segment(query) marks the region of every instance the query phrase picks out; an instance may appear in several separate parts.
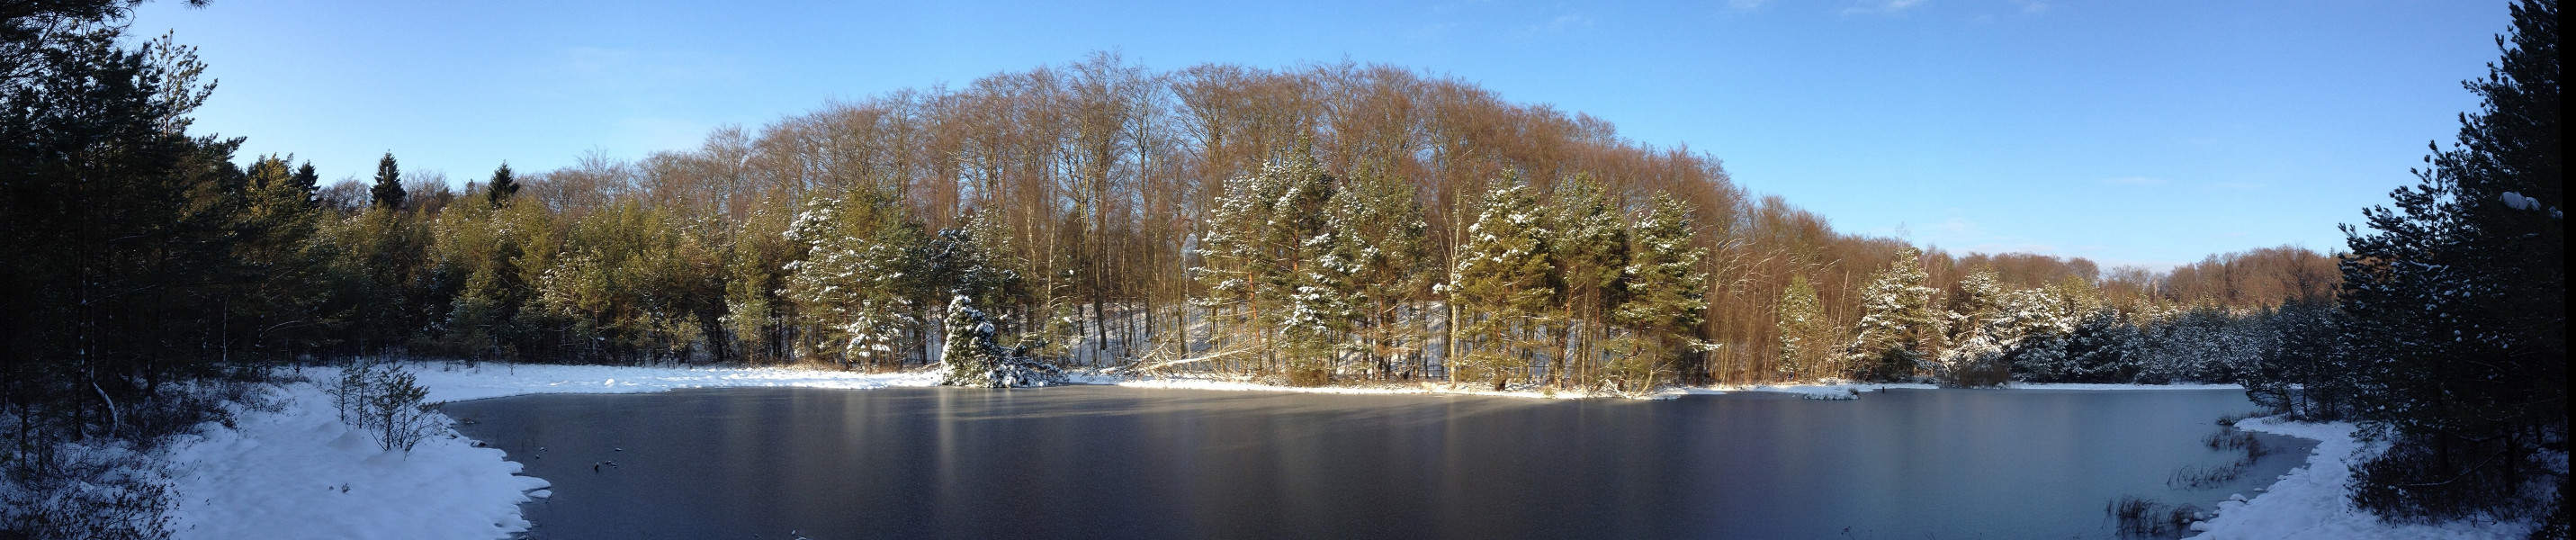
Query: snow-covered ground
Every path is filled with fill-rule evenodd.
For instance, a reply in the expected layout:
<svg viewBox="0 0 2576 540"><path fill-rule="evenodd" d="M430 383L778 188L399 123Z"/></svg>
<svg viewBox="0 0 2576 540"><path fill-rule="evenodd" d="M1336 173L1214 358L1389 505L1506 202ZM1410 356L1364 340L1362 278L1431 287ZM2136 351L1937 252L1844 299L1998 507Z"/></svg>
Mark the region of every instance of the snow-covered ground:
<svg viewBox="0 0 2576 540"><path fill-rule="evenodd" d="M935 370L883 373L868 373L788 367L693 368L484 363L472 368L453 363L414 363L407 366L418 378L418 384L430 390L429 401L458 401L527 394L564 393L638 393L702 387L794 387L852 389L938 385L941 375ZM334 375L337 371L325 370L321 377Z"/></svg>
<svg viewBox="0 0 2576 540"><path fill-rule="evenodd" d="M2306 465L2292 470L2252 500L2220 502L2217 517L2193 527L2206 532L2195 538L2223 540L2240 539L2317 539L2322 540L2523 538L2528 534L2528 525L2511 523L2482 525L2465 521L2430 525L2387 523L2353 506L2349 486L2353 466L2376 454L2381 448L2355 438L2356 425L2345 422L2323 423L2289 422L2275 417L2240 420L2236 428L2309 439L2318 441Z"/></svg>
<svg viewBox="0 0 2576 540"><path fill-rule="evenodd" d="M548 483L536 478L516 475L521 465L505 460L501 450L477 447L472 440L443 434L421 441L410 453L380 451L373 440L341 423L320 386L295 382L271 392L285 406L277 412L241 411L236 429L209 429L172 447L168 458L176 502L169 513L176 538L498 538L526 528L517 505Z"/></svg>

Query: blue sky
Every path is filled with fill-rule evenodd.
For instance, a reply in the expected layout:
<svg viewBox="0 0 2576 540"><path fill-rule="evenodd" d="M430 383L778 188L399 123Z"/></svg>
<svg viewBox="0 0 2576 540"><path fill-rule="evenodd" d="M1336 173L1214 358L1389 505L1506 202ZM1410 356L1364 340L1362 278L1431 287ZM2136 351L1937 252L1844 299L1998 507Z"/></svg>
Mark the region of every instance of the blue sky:
<svg viewBox="0 0 2576 540"><path fill-rule="evenodd" d="M409 170L441 170L460 183L506 160L522 172L555 169L593 151L624 159L695 145L715 125L758 126L826 103L1077 60L1091 50L1112 50L1158 71L1209 61L1275 67L1346 60L1399 65L1473 80L1511 100L1588 113L1615 123L1626 137L1657 146L1683 145L1721 159L1739 184L1822 214L1843 231L1901 236L1954 251L2031 251L2118 264L2173 265L2218 252L2289 243L2330 251L2343 246L2335 227L2406 182L2430 140L2448 141L2475 100L2458 82L2482 74L2508 17L2504 1L2187 3L1932 0L1630 4L1476 1L1379 6L1377 2L1179 2L994 4L950 1L826 7L748 2L343 2L220 0L201 10L162 0L139 10L135 34L175 30L180 41L198 46L222 86L198 116L198 130L249 137L245 155L287 151L314 162L327 179L371 173L376 156L391 149Z"/></svg>

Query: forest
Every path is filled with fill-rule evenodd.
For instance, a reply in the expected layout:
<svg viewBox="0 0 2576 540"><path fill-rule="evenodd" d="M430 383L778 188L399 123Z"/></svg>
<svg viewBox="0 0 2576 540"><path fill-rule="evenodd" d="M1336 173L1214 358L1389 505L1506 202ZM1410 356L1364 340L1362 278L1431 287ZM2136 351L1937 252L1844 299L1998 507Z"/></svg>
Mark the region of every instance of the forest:
<svg viewBox="0 0 2576 540"><path fill-rule="evenodd" d="M236 156L242 139L191 130L190 113L216 89L193 50L171 38L130 42L119 24L130 2L91 0L0 10L0 142L0 336L5 334L12 463L27 463L59 434L178 431L196 416L141 414L180 383L260 374L293 363L387 356L546 363L823 365L865 371L937 365L953 314L985 319L995 350L1066 369L1221 372L1307 385L1415 380L1627 392L1662 386L1820 381L2243 383L2288 410L2387 419L2397 436L2449 441L2519 460L2494 474L2510 486L2530 478L2536 448L2564 444L2563 262L2556 140L2555 2L2526 2L2504 62L2454 149L2433 148L2420 186L2395 193L2399 211L2371 210L2347 253L2265 246L2161 270L2028 253L1958 253L1834 229L1826 218L1736 186L1716 155L1624 139L1606 119L1511 101L1471 82L1388 65L1332 63L1276 68L1211 63L1157 72L1112 54L824 106L753 129L718 128L699 147L630 158L592 154L563 169L449 177L406 170L390 150L373 171L319 171L289 155ZM2435 403L2456 387L2425 389L2404 381L2435 336L2455 328L2479 338L2440 358L2513 357L2512 369L2437 361L2454 385L2503 373L2546 380L2479 404L2389 408L2353 398L2409 392L2411 403ZM2390 508L2423 503L2420 493L2388 491ZM2400 454L2444 471L2451 455ZM2545 51L2545 77L2515 61Z"/></svg>
<svg viewBox="0 0 2576 540"><path fill-rule="evenodd" d="M2223 255L2166 272L2035 255L1920 253L1899 240L1838 234L1820 217L1734 187L1714 156L1629 142L1598 118L1503 102L1476 85L1387 66L1325 65L1283 70L1212 64L1156 73L1103 53L1077 63L984 77L958 90L906 91L783 119L758 130L719 129L700 148L622 160L592 154L570 169L521 174L504 165L457 186L442 174L406 173L390 151L373 172L328 184L291 156L230 157L231 139L188 137L167 210L205 221L198 228L159 231L235 279L153 283L149 305L199 308L155 317L196 356L285 359L387 354L583 363L819 363L880 370L930 363L950 294L964 293L995 316L1002 340L1064 364L1296 374L1299 380L1453 377L1580 386L1909 377L2018 344L2024 337L2221 331L2290 299L2326 297L2336 285L2330 257L2290 246ZM2175 363L2107 359L2033 378L2229 380L2217 367L2151 374ZM163 128L185 125L184 101L164 101ZM166 258L102 271L144 278ZM185 77L166 77L179 97L205 89ZM185 49L164 45L152 54L181 63ZM145 65L175 75L188 65Z"/></svg>

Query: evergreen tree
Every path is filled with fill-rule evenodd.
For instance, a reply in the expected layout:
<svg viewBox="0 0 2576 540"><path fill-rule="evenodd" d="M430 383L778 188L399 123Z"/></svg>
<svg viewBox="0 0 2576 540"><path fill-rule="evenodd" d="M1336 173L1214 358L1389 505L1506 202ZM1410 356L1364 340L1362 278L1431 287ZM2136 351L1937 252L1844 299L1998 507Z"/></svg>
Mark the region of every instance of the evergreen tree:
<svg viewBox="0 0 2576 540"><path fill-rule="evenodd" d="M498 206L511 197L519 190L519 186L509 165L505 162L495 170L485 187L485 197L490 205Z"/></svg>
<svg viewBox="0 0 2576 540"><path fill-rule="evenodd" d="M2549 504L2563 505L2563 496L2534 499L2566 481L2564 453L2567 433L2563 192L2559 121L2559 12L2555 0L2526 0L2512 7L2512 35L2497 40L2503 56L2486 77L2465 85L2482 99L2479 111L2463 116L2457 146L2428 155L2417 185L2393 191L2395 209L2375 207L2365 211L2369 232L2345 225L2351 253L2343 258L2345 331L2368 404L2357 412L2368 428L2392 441L2390 448L2358 471L2356 502L2387 517L2449 519L2476 514L2519 515Z"/></svg>
<svg viewBox="0 0 2576 540"><path fill-rule="evenodd" d="M902 342L917 319L907 274L923 265L914 258L923 255L929 239L918 224L906 220L890 193L864 189L841 198L820 198L812 201L787 232L790 239L805 245L806 257L790 263L786 296L797 304L802 315L816 325L810 352L849 365L895 365L911 348Z"/></svg>
<svg viewBox="0 0 2576 540"><path fill-rule="evenodd" d="M943 331L944 338L940 358L947 371L942 384L960 386L984 386L992 383L989 375L1002 364L1004 352L998 343L994 325L984 313L975 308L970 297L964 294L953 296L946 313Z"/></svg>
<svg viewBox="0 0 2576 540"><path fill-rule="evenodd" d="M1604 187L1588 175L1579 175L1558 184L1551 206L1557 213L1552 220L1560 226L1551 242L1551 253L1564 285L1558 319L1564 323L1562 343L1553 348L1570 354L1567 361L1556 364L1549 375L1563 382L1587 375L1599 339L1585 341L1586 334L1606 334L1610 307L1616 299L1609 296L1623 274L1628 254L1627 227L1622 211L1609 198Z"/></svg>
<svg viewBox="0 0 2576 540"><path fill-rule="evenodd" d="M307 194L307 205L316 207L320 206L320 188L318 172L308 160L298 167L292 177L293 181L303 193Z"/></svg>
<svg viewBox="0 0 2576 540"><path fill-rule="evenodd" d="M1546 239L1552 235L1547 210L1516 175L1490 187L1481 201L1478 217L1467 231L1467 242L1459 248L1455 301L1471 316L1462 329L1474 339L1474 349L1453 360L1452 380L1489 378L1495 391L1503 389L1514 372L1527 369L1544 348L1543 328L1552 310L1549 304L1556 296L1555 270Z"/></svg>
<svg viewBox="0 0 2576 540"><path fill-rule="evenodd" d="M406 197L405 189L401 184L401 176L397 162L392 153L388 152L380 159L371 193L373 207L402 210Z"/></svg>
<svg viewBox="0 0 2576 540"><path fill-rule="evenodd" d="M1348 306L1363 343L1359 348L1377 375L1384 376L1394 372L1393 358L1409 347L1420 347L1418 327L1404 323L1405 308L1431 280L1425 223L1411 183L1382 175L1363 173L1348 181L1331 199L1324 229L1329 238L1328 281L1341 286L1337 290Z"/></svg>
<svg viewBox="0 0 2576 540"><path fill-rule="evenodd" d="M1612 316L1626 331L1611 344L1615 353L1606 374L1616 389L1624 391L1652 388L1674 364L1677 357L1698 343L1693 334L1706 317L1708 276L1700 266L1709 253L1693 243L1691 207L1669 194L1658 193L1628 235L1631 242L1620 301Z"/></svg>
<svg viewBox="0 0 2576 540"><path fill-rule="evenodd" d="M1356 317L1354 272L1356 261L1333 254L1336 244L1350 244L1352 240L1336 240L1337 233L1327 230L1330 204L1339 181L1325 172L1307 153L1292 154L1282 178L1274 179L1284 188L1269 210L1269 218L1260 230L1260 249L1281 264L1263 265L1267 272L1256 275L1262 285L1255 292L1271 296L1264 304L1284 306L1281 311L1260 316L1258 323L1276 330L1276 352L1283 357L1292 383L1319 384L1328 379L1346 348L1344 341Z"/></svg>
<svg viewBox="0 0 2576 540"><path fill-rule="evenodd" d="M1917 375L1922 361L1935 351L1941 328L1940 319L1933 307L1933 300L1938 291L1923 284L1929 279L1922 266L1920 252L1910 246L1900 248L1889 265L1872 276L1862 291L1862 313L1854 343L1849 352L1849 363L1865 370L1864 378L1875 380L1899 380Z"/></svg>
<svg viewBox="0 0 2576 540"><path fill-rule="evenodd" d="M1269 344L1256 325L1262 314L1277 310L1274 303L1279 296L1268 291L1281 263L1262 242L1280 195L1286 190L1286 162L1270 162L1257 174L1242 176L1226 182L1197 248L1200 264L1189 269L1191 277L1201 283L1203 294L1192 298L1190 303L1208 309L1212 329L1211 344L1226 352L1219 354L1267 357Z"/></svg>
<svg viewBox="0 0 2576 540"><path fill-rule="evenodd" d="M1778 306L1777 323L1780 345L1777 376L1789 380L1811 380L1826 377L1841 377L1841 370L1829 364L1835 356L1832 329L1816 292L1804 275L1793 277L1791 284L1784 292Z"/></svg>
<svg viewBox="0 0 2576 540"><path fill-rule="evenodd" d="M946 368L942 385L1002 388L1052 385L1063 378L1055 367L1029 360L1021 351L1003 349L998 343L994 323L980 310L976 309L968 296L960 294L951 299L944 324L944 337L941 356Z"/></svg>

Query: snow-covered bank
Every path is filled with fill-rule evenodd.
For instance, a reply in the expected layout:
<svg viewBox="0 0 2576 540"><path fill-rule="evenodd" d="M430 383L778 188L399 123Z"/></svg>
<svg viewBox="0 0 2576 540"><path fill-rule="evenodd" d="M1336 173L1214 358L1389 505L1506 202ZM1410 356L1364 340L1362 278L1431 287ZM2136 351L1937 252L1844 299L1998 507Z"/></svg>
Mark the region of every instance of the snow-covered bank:
<svg viewBox="0 0 2576 540"><path fill-rule="evenodd" d="M499 538L527 528L517 505L548 484L542 479L516 475L521 465L505 460L501 450L478 447L472 440L445 434L424 439L410 453L381 451L369 437L340 422L328 396L316 384L298 382L270 390L282 408L276 411L239 410L235 429L209 428L172 446L167 458L176 499L169 513L176 538Z"/></svg>
<svg viewBox="0 0 2576 540"><path fill-rule="evenodd" d="M2221 540L2238 539L2482 539L2521 538L2529 535L2528 523L2483 524L2467 521L2428 525L2388 523L2352 505L2349 484L2354 466L2381 451L2378 445L2356 439L2356 425L2346 422L2321 423L2289 422L2274 416L2240 421L2235 426L2247 430L2310 439L2318 441L2306 465L2290 471L2264 492L2247 502L2229 501L2218 504L2218 516L2194 527L2207 532L2196 537Z"/></svg>
<svg viewBox="0 0 2576 540"><path fill-rule="evenodd" d="M940 379L936 370L883 373L868 373L789 367L754 367L704 368L485 363L471 368L452 363L423 363L406 365L428 391L430 401L455 401L530 394L565 393L639 393L703 387L796 387L846 389L936 386Z"/></svg>
<svg viewBox="0 0 2576 540"><path fill-rule="evenodd" d="M1615 398L1662 400L1688 395L1720 395L1743 392L1788 393L1819 399L1850 399L1858 394L1893 389L1938 389L1938 385L1922 383L1845 383L1841 382L1756 385L1678 386L1640 393L1590 392L1551 389L1518 383L1498 392L1483 384L1464 383L1456 385L1434 382L1410 383L1349 383L1315 387L1302 387L1272 384L1253 377L1210 374L1138 375L1081 371L1068 376L1068 383L1146 388L1338 394L1415 395L1427 394L1562 399ZM2013 384L1999 389L2006 390L2122 391L2242 389L2238 384Z"/></svg>

